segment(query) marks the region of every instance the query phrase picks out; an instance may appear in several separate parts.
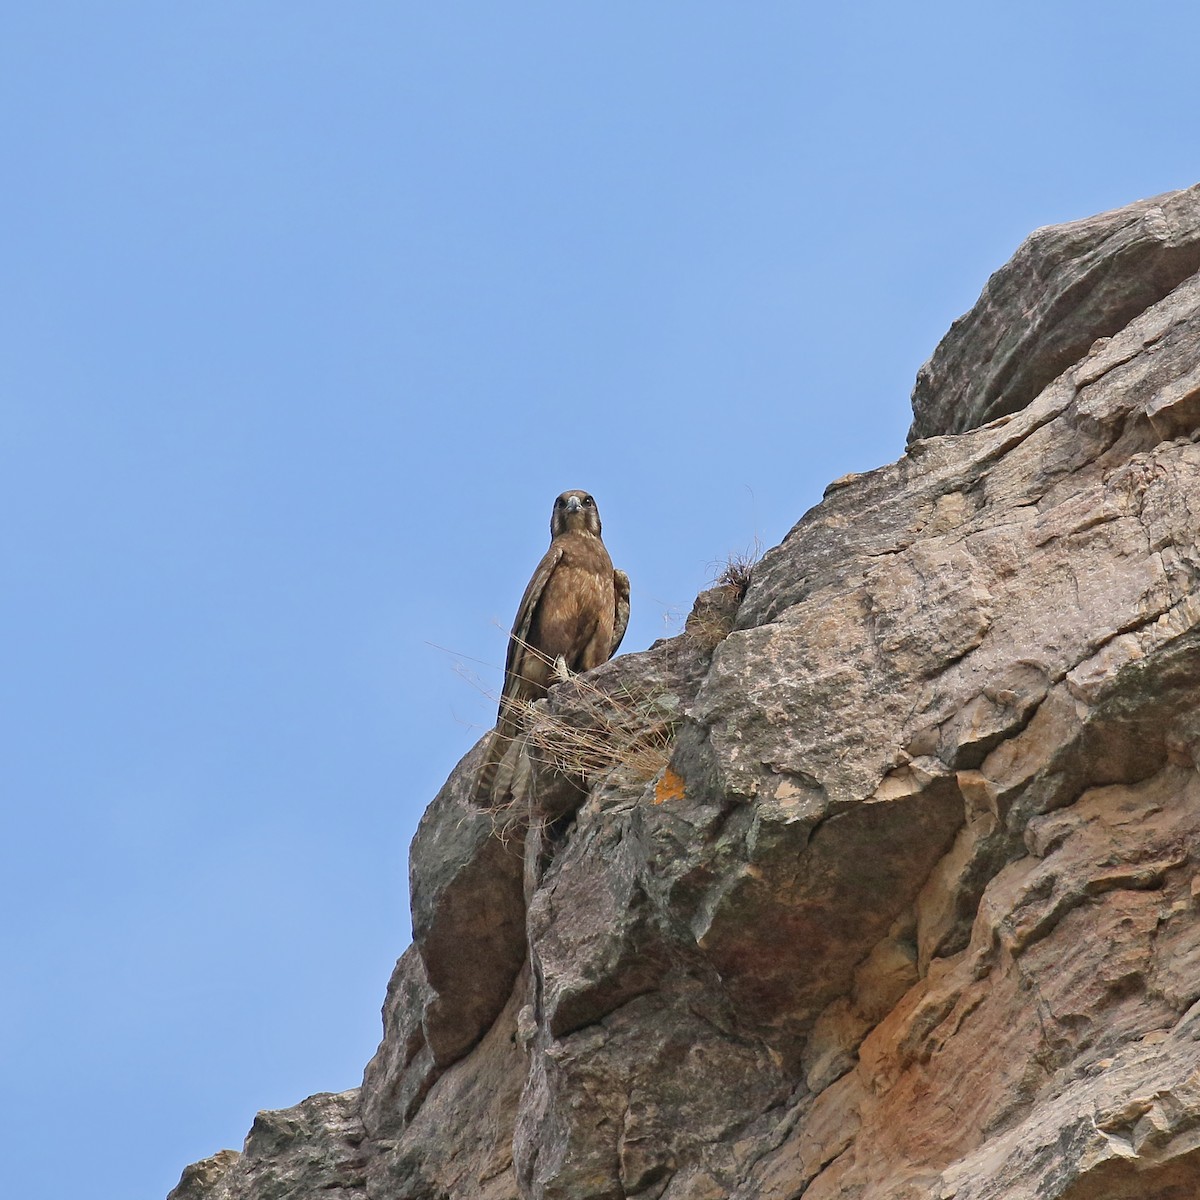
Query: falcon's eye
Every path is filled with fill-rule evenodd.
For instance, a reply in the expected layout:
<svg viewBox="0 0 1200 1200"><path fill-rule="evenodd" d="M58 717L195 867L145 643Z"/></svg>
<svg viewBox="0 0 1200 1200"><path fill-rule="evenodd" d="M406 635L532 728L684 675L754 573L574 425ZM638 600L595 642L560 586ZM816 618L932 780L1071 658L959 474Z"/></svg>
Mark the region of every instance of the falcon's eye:
<svg viewBox="0 0 1200 1200"><path fill-rule="evenodd" d="M564 502L562 498L560 497L555 500L555 507L559 508L563 507Z"/></svg>
<svg viewBox="0 0 1200 1200"><path fill-rule="evenodd" d="M594 506L594 501L592 497L588 496L583 499L583 503L585 507L590 507Z"/></svg>

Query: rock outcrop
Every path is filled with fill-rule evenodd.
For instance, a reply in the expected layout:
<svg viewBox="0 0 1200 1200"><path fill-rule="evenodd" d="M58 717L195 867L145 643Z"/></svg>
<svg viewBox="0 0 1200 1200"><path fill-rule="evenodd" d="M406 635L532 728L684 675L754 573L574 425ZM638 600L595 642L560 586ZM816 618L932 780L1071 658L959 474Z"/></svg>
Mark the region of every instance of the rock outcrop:
<svg viewBox="0 0 1200 1200"><path fill-rule="evenodd" d="M684 633L554 690L533 720L526 752L528 812L482 813L469 800L479 748L464 759L423 818L411 855L415 942L396 965L384 1009L384 1038L358 1090L259 1115L241 1156L227 1151L187 1170L172 1200L271 1200L319 1193L374 1200L724 1200L926 1200L1191 1200L1200 1193L1200 377L1200 187L1031 236L923 367L914 398L915 439L898 463L838 481L751 574L701 597Z"/></svg>
<svg viewBox="0 0 1200 1200"><path fill-rule="evenodd" d="M962 431L1024 408L1059 375L1080 360L1097 338L1114 335L1200 268L1200 185L1091 218L1035 231L988 282L976 306L955 323L918 375L912 398L914 417L908 440Z"/></svg>

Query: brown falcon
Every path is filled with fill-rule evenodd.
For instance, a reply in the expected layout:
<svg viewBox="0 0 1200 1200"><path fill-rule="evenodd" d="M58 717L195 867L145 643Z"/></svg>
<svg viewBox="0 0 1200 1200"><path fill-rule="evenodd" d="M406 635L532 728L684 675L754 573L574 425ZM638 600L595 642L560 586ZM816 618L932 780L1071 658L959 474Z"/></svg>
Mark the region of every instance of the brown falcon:
<svg viewBox="0 0 1200 1200"><path fill-rule="evenodd" d="M476 798L483 803L491 802L499 766L517 731L524 704L544 697L551 683L566 679L569 673L587 671L609 660L622 642L629 616L629 579L623 571L615 570L601 537L601 521L594 498L583 490L570 490L555 499L551 520L551 543L526 588L509 639L498 718L479 777Z"/></svg>

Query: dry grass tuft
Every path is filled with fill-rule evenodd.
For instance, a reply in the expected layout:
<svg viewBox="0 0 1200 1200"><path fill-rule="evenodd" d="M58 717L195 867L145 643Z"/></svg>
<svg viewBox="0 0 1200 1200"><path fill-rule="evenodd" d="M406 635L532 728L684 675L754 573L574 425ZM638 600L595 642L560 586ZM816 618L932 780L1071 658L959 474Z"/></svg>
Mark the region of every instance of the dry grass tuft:
<svg viewBox="0 0 1200 1200"><path fill-rule="evenodd" d="M738 605L743 600L750 586L754 568L762 557L763 549L760 541L756 536L753 543L747 550L731 553L715 575L714 586L731 588L735 593Z"/></svg>
<svg viewBox="0 0 1200 1200"><path fill-rule="evenodd" d="M585 676L574 676L564 685L557 713L540 704L503 701L517 731L500 767L502 785L496 791L505 798L484 808L492 817L496 836L505 842L563 808L565 801L561 795L539 796L537 766L549 767L565 781L562 791L569 798L574 787L581 795L592 784L618 768L631 780L643 782L657 775L666 765L672 749L678 712L675 697L625 685L608 692ZM553 662L526 644L526 648L552 666Z"/></svg>
<svg viewBox="0 0 1200 1200"><path fill-rule="evenodd" d="M669 758L675 735L675 715L663 699L624 685L612 693L602 690L583 677L572 681L574 703L569 718L542 710L532 710L527 736L545 763L587 785L620 767L633 779L645 782L661 771Z"/></svg>
<svg viewBox="0 0 1200 1200"><path fill-rule="evenodd" d="M756 539L751 550L732 554L714 570L713 588L698 597L696 604L686 623L684 633L691 642L704 652L710 652L732 632L739 608L750 586L754 567L761 556L761 545Z"/></svg>

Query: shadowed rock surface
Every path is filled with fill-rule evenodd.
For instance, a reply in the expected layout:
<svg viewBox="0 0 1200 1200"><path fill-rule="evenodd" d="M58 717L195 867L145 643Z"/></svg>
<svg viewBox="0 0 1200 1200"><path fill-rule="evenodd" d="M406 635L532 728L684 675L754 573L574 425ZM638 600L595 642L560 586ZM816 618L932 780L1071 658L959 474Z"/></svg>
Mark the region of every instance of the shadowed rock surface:
<svg viewBox="0 0 1200 1200"><path fill-rule="evenodd" d="M551 691L524 736L519 808L484 814L469 802L479 747L463 760L424 817L411 852L415 943L398 962L384 1006L384 1038L360 1089L259 1116L241 1155L226 1151L187 1169L171 1200L271 1200L327 1193L371 1200L825 1200L1193 1200L1200 1192L1200 555L1200 188L1031 236L924 367L913 400L920 437L897 463L840 481L755 568L745 597L732 585L702 595L684 633Z"/></svg>

